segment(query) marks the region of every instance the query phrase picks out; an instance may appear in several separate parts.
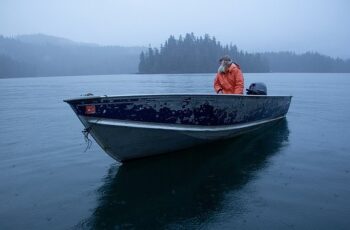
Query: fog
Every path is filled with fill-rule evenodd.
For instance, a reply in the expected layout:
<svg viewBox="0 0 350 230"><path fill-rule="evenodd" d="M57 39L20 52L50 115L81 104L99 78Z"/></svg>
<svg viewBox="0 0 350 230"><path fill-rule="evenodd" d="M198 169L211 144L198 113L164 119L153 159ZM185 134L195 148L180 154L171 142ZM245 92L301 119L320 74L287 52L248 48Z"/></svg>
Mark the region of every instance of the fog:
<svg viewBox="0 0 350 230"><path fill-rule="evenodd" d="M274 51L295 51L299 53L309 51L314 51L334 57L350 58L350 47L348 43L350 39L350 2L345 0L288 0L284 1L270 0L261 1L257 0L235 1L224 0L218 1L200 0L155 0L151 1L131 0L102 0L98 1L86 0L59 0L55 1L39 0L0 0L0 34L6 36L15 36L21 34L31 34L40 33L68 38L72 40L107 45L134 46L158 46L162 43L171 35L178 36L192 31L197 36L209 34L224 44L234 43L241 49L251 52Z"/></svg>

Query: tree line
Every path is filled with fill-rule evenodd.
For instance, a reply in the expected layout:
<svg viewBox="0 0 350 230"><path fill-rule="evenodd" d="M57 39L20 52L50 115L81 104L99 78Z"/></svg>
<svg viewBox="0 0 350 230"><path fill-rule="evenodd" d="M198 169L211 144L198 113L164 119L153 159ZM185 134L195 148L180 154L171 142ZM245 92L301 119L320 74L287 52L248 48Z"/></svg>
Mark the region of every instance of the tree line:
<svg viewBox="0 0 350 230"><path fill-rule="evenodd" d="M350 73L350 59L346 60L343 60L339 58L332 58L328 56L320 54L316 52L308 52L301 54L297 54L293 52L268 52L260 54L267 59L270 67L270 72L278 72L301 73Z"/></svg>
<svg viewBox="0 0 350 230"><path fill-rule="evenodd" d="M304 54L296 54L292 52L277 52L255 53L249 53L238 49L236 45L223 45L213 37L208 35L197 37L192 33L188 33L183 37L180 35L178 39L171 35L159 49L150 47L144 52L140 52L139 73L147 74L160 73L211 73L217 71L219 58L224 55L230 55L241 67L244 72L350 72L350 60L335 59L327 56L316 53L308 52Z"/></svg>
<svg viewBox="0 0 350 230"><path fill-rule="evenodd" d="M149 47L147 51L140 54L139 73L210 73L215 72L218 67L218 61L220 57L226 54L230 55L245 71L254 72L268 72L269 70L267 59L262 57L260 54L250 54L246 52L239 51L236 45L227 45L223 46L217 41L215 37L211 37L207 34L203 37L195 37L193 33L188 33L184 37L180 36L177 40L174 36L170 36L163 46L162 44L160 48L161 49Z"/></svg>
<svg viewBox="0 0 350 230"><path fill-rule="evenodd" d="M313 52L298 54L291 52L248 53L238 49L236 45L223 45L213 37L206 35L198 38L191 33L177 38L170 36L160 48L105 46L100 46L93 44L78 43L66 39L43 35L30 35L12 38L0 36L0 78L5 77L61 76L115 74L127 73L213 73L217 71L219 57L228 54L239 64L244 72L350 72L350 60L337 59Z"/></svg>

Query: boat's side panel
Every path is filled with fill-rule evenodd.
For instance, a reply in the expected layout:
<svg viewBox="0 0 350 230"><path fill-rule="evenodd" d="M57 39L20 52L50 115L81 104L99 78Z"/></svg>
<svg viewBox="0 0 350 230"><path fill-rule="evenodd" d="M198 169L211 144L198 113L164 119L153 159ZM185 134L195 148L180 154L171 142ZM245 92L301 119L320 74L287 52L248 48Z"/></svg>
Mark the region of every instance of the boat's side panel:
<svg viewBox="0 0 350 230"><path fill-rule="evenodd" d="M209 129L206 131L201 131L200 129L176 128L162 128L159 126L153 126L147 125L143 126L139 124L135 125L130 124L126 125L122 124L122 122L113 124L98 121L84 117L80 117L87 126L91 127L91 134L99 145L112 157L120 161L122 161L175 151L193 146L199 144L214 140L230 138L258 128L264 125L271 124L279 119L267 120L257 123L254 122L246 125L239 125L232 127Z"/></svg>
<svg viewBox="0 0 350 230"><path fill-rule="evenodd" d="M91 132L94 138L107 153L114 158L120 161L124 161L132 159L155 155L189 147L203 142L203 140L192 138L175 131L169 131L157 129L145 129L132 127L116 126L94 125Z"/></svg>
<svg viewBox="0 0 350 230"><path fill-rule="evenodd" d="M165 95L161 96L123 97L116 97L96 98L89 100L78 100L73 102L69 102L76 113L81 116L104 118L132 121L174 124L212 126L231 125L285 116L289 107L291 97L248 96L226 95ZM93 109L89 110L92 105Z"/></svg>

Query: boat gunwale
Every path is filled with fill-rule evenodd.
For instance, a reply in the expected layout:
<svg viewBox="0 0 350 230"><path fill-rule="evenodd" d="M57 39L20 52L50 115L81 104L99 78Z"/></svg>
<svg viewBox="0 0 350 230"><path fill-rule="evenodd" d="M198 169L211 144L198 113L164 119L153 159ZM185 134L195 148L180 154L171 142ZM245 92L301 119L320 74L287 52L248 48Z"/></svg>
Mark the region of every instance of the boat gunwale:
<svg viewBox="0 0 350 230"><path fill-rule="evenodd" d="M135 94L115 95L91 96L84 96L73 98L62 100L67 103L71 102L88 100L95 99L99 99L126 98L137 98L158 97L162 97L185 96L190 96L188 97L195 96L206 96L227 97L246 97L263 98L267 97L268 98L284 98L288 97L291 98L294 96L288 95L251 95L231 94L212 94L194 93L190 94L184 93L173 93L169 94Z"/></svg>

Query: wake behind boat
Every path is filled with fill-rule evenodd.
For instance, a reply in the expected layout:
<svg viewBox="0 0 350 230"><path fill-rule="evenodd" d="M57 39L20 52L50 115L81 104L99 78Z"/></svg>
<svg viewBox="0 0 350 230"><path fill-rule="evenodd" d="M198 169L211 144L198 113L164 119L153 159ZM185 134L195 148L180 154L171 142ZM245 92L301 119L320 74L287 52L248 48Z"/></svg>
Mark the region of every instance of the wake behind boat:
<svg viewBox="0 0 350 230"><path fill-rule="evenodd" d="M224 95L198 94L170 94L168 95L143 95L121 96L90 96L64 100L69 104L85 127L105 152L118 161L123 161L170 152L190 147L199 144L220 139L230 138L255 129L261 126L278 120L285 117L291 101L291 96Z"/></svg>

